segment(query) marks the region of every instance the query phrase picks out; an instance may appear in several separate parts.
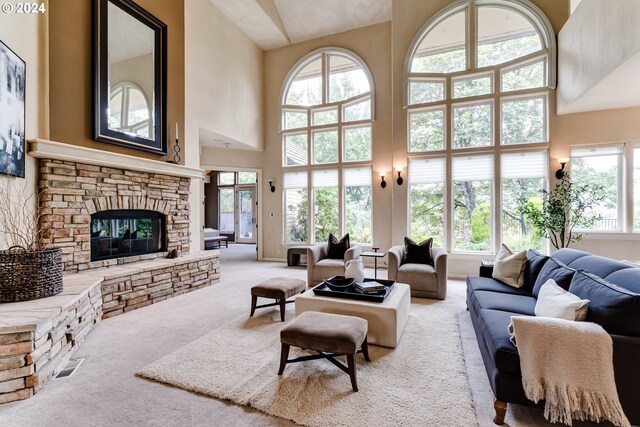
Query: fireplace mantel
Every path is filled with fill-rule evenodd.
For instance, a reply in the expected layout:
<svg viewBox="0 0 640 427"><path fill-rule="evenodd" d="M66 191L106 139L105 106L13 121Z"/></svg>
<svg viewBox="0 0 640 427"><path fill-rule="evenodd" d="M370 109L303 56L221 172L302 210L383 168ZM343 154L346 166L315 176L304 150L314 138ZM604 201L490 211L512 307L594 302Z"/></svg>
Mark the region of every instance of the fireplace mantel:
<svg viewBox="0 0 640 427"><path fill-rule="evenodd" d="M30 146L29 155L36 158L43 159L50 159L75 162L145 172L165 174L171 176L198 179L204 179L204 171L200 169L154 160L83 147L64 143L41 139L30 140Z"/></svg>

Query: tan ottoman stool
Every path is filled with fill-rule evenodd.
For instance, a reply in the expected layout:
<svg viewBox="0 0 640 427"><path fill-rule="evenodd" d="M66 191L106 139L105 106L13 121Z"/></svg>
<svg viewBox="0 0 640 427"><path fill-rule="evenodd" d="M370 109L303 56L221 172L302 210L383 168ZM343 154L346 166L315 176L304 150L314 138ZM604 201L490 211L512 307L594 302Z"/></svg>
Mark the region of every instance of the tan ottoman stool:
<svg viewBox="0 0 640 427"><path fill-rule="evenodd" d="M280 306L281 321L284 322L285 318L285 304L290 303L295 301L286 301L286 299L297 294L304 292L307 283L302 279L278 277L266 280L252 287L251 292L252 297L250 318L253 316L256 308L268 307L278 305ZM257 305L257 297L275 299L276 303Z"/></svg>
<svg viewBox="0 0 640 427"><path fill-rule="evenodd" d="M355 354L362 352L366 361L370 361L367 342L367 334L368 324L367 320L357 317L348 316L326 313L307 311L299 315L281 330L281 357L278 375L282 375L287 363L291 363L326 358L340 369L349 374L353 391L357 393L356 369ZM303 356L293 359L288 359L290 346L317 351L318 355ZM347 367L333 357L340 355L347 355Z"/></svg>

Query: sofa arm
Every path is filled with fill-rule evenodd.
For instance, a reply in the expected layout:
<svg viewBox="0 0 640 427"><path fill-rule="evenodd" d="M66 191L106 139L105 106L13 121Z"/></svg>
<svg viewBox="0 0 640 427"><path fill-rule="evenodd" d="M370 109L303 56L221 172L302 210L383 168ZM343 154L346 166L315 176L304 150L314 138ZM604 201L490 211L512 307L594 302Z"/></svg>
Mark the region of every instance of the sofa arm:
<svg viewBox="0 0 640 427"><path fill-rule="evenodd" d="M404 247L400 245L391 247L388 251L388 280L392 280L395 281L397 277L397 271L401 264L404 257L405 253Z"/></svg>
<svg viewBox="0 0 640 427"><path fill-rule="evenodd" d="M328 243L322 243L311 246L307 248L307 286L314 286L314 274L315 264L321 260L327 257L328 249Z"/></svg>
<svg viewBox="0 0 640 427"><path fill-rule="evenodd" d="M437 283L437 297L442 299L446 299L447 283L447 262L448 254L444 248L432 248L432 258L434 262L434 268L436 273Z"/></svg>
<svg viewBox="0 0 640 427"><path fill-rule="evenodd" d="M358 244L354 244L345 252L344 258L345 264L347 261L354 260L358 260L360 257L361 252L362 254L362 246Z"/></svg>

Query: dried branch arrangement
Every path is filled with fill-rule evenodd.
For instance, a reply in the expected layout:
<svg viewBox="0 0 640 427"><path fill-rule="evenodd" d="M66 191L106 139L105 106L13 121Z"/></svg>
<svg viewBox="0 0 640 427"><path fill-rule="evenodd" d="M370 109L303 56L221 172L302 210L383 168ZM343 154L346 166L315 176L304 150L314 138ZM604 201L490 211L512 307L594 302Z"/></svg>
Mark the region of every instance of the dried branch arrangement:
<svg viewBox="0 0 640 427"><path fill-rule="evenodd" d="M39 251L47 249L44 240L44 231L39 227L40 219L39 209L37 209L39 196L33 191L28 188L26 182L18 185L15 181L7 180L1 180L0 187L0 234L3 234L4 239L9 247L16 246L24 247L28 251Z"/></svg>

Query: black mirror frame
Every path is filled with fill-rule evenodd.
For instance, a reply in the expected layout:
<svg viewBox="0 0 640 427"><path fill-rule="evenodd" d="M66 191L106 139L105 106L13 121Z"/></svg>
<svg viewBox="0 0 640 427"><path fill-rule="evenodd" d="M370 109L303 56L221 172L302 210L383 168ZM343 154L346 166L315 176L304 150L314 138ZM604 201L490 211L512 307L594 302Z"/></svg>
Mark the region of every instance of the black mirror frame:
<svg viewBox="0 0 640 427"><path fill-rule="evenodd" d="M167 127L167 25L139 6L131 0L93 0L92 23L93 42L94 116L93 136L95 140L162 155L166 155L168 138ZM108 76L108 21L107 7L109 2L115 5L154 31L154 112L154 140L146 139L109 129L108 124L109 91Z"/></svg>

